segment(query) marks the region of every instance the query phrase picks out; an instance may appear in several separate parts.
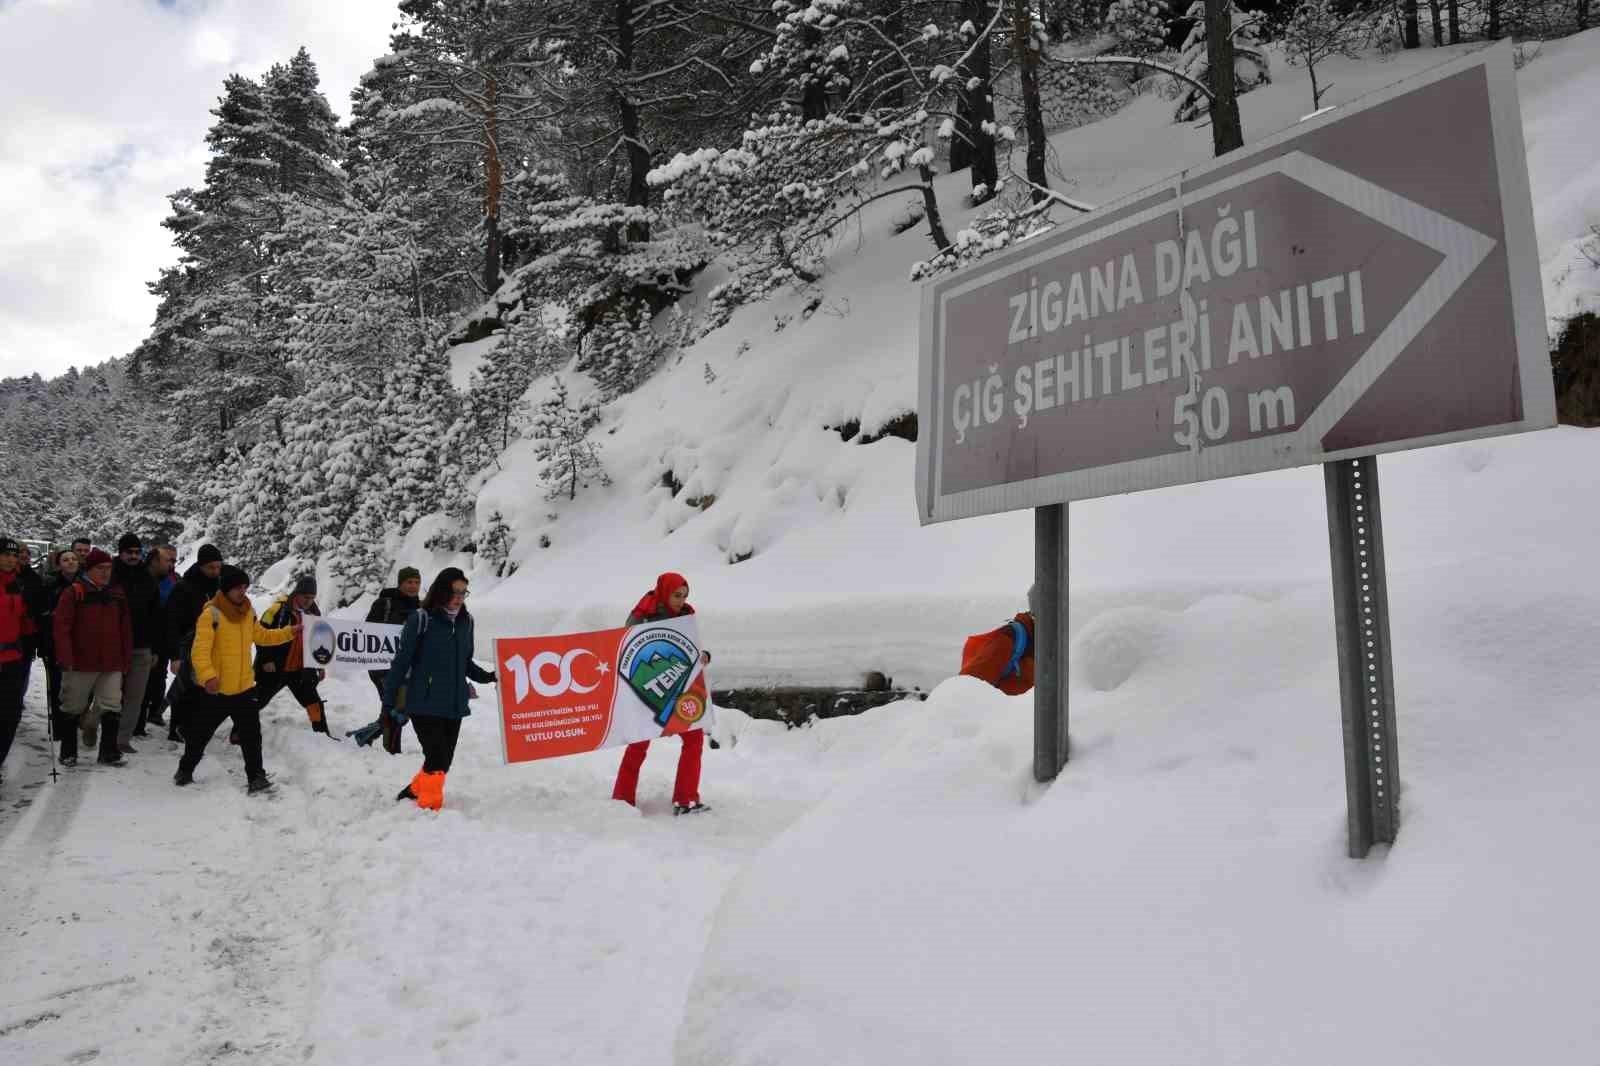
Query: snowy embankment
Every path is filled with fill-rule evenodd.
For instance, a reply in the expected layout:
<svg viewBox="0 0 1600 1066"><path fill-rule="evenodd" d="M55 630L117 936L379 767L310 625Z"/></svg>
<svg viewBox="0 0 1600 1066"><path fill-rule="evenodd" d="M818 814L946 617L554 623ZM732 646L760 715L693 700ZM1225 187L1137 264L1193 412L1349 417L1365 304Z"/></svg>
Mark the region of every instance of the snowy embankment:
<svg viewBox="0 0 1600 1066"><path fill-rule="evenodd" d="M83 768L48 784L37 686L0 802L0 1062L289 1064L558 1062L586 1066L1032 1063L1401 1064L1589 1066L1600 1043L1600 995L1589 976L1600 945L1591 896L1600 861L1592 751L1600 747L1600 589L1591 577L1600 500L1600 434L1564 430L1386 457L1381 463L1398 703L1402 837L1361 864L1345 859L1341 750L1321 476L1308 469L1073 506L1073 764L1048 790L1030 783L1030 706L950 674L961 637L1010 613L1030 579L1031 523L1025 514L917 529L907 442L847 445L822 426L858 418L867 432L912 403L914 304L904 271L924 246L872 216L863 248L841 245L815 314L803 320L797 303L752 307L630 398L606 453L618 484L558 511L530 500L527 456L514 456L487 494L554 541L497 588L477 577L471 607L501 633L612 624L658 568L688 572L723 683L744 679L847 680L839 671L875 668L937 688L930 699L792 731L727 712L704 774L711 815L672 820L666 807L676 745L658 744L646 766L639 813L607 800L617 752L505 769L486 707L468 721L443 812L434 817L391 800L419 763L414 739L401 759L314 736L285 696L267 713L267 764L281 785L274 799L246 799L238 754L218 738L189 790L170 786L176 755L153 739L125 771ZM1600 148L1561 121L1600 87L1600 32L1552 46L1521 75L1546 273L1600 198ZM1055 142L1084 199L1106 200L1209 154L1208 132L1170 126L1162 101L1148 100ZM1278 83L1244 98L1247 130L1262 134L1308 111L1303 74L1280 69ZM1336 102L1442 57L1432 52L1335 69ZM337 732L369 719L376 701L363 677L327 687ZM684 491L651 488L670 464ZM715 494L703 512L682 499Z"/></svg>

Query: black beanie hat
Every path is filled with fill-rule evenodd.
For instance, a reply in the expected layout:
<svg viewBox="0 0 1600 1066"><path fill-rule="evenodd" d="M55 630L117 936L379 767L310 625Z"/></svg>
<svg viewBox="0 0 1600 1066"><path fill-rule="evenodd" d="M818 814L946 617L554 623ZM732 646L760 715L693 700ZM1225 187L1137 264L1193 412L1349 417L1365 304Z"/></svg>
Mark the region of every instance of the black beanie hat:
<svg viewBox="0 0 1600 1066"><path fill-rule="evenodd" d="M214 545L208 543L201 546L198 553L198 563L203 565L212 562L223 562L222 552Z"/></svg>
<svg viewBox="0 0 1600 1066"><path fill-rule="evenodd" d="M317 585L315 577L311 575L307 575L298 579L293 588L292 595L308 594L314 596L317 594Z"/></svg>
<svg viewBox="0 0 1600 1066"><path fill-rule="evenodd" d="M118 552L130 549L142 549L142 543L140 538L135 534L130 532L122 535L118 542Z"/></svg>
<svg viewBox="0 0 1600 1066"><path fill-rule="evenodd" d="M219 583L219 591L225 593L232 588L240 586L248 586L250 582L248 574L243 570L237 567L225 565L221 572Z"/></svg>

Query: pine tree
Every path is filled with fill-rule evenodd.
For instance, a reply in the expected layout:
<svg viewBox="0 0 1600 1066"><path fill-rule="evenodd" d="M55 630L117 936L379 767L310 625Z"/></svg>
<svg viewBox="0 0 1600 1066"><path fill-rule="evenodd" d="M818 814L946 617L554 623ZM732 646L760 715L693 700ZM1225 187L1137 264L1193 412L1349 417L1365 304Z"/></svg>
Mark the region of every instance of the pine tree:
<svg viewBox="0 0 1600 1066"><path fill-rule="evenodd" d="M1238 9L1228 0L1227 13L1234 43L1236 90L1240 95L1270 81L1270 61L1259 45L1259 39L1254 26L1237 27ZM1210 63L1208 55L1205 0L1194 0L1184 17L1192 21L1192 27L1183 45L1177 67L1180 71L1202 84L1209 84ZM1209 110L1208 100L1194 85L1180 82L1175 117L1176 121L1191 121L1207 114Z"/></svg>
<svg viewBox="0 0 1600 1066"><path fill-rule="evenodd" d="M1342 10L1331 0L1301 0L1284 29L1283 42L1286 57L1291 64L1306 67L1311 83L1314 111L1321 108L1321 100L1328 87L1318 83L1317 66L1328 58L1341 55L1354 58L1360 38L1365 12L1361 9Z"/></svg>
<svg viewBox="0 0 1600 1066"><path fill-rule="evenodd" d="M1135 56L1145 56L1160 51L1164 46L1169 15L1166 5L1160 0L1113 0L1106 13L1105 28L1114 38L1117 53Z"/></svg>
<svg viewBox="0 0 1600 1066"><path fill-rule="evenodd" d="M565 382L557 378L554 394L540 406L533 430L536 457L543 465L543 475L549 487L545 498L553 501L564 495L570 500L575 499L579 487L587 487L591 480L598 480L603 486L611 483L603 468L597 445L589 439L589 433L598 424L600 416L597 404L590 399L573 406Z"/></svg>

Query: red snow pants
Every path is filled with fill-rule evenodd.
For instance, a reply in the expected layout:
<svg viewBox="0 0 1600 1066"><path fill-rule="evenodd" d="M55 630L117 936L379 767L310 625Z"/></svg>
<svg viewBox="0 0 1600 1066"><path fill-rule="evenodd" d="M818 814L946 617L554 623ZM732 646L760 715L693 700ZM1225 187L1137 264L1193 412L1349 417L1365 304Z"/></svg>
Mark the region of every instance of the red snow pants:
<svg viewBox="0 0 1600 1066"><path fill-rule="evenodd" d="M704 742L704 731L696 729L681 734L682 741L673 794L673 803L683 805L693 804L699 800L698 790ZM627 745L618 773L612 797L636 806L636 794L640 771L648 752L650 741L642 741Z"/></svg>

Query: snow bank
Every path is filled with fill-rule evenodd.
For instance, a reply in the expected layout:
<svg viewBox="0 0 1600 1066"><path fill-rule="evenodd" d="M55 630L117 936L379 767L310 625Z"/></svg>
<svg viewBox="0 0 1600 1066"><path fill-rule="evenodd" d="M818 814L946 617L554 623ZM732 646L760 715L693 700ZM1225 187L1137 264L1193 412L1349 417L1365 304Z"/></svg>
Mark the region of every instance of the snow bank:
<svg viewBox="0 0 1600 1066"><path fill-rule="evenodd" d="M737 879L720 907L677 1043L676 1062L700 1066L1061 1061L1216 1064L1589 1062L1600 1041L1600 994L1587 976L1600 945L1590 887L1600 870L1599 801L1588 752L1600 739L1591 695L1600 685L1600 593L1571 579L1585 569L1596 512L1592 449L1561 461L1522 441L1477 475L1460 466L1431 499L1409 500L1386 483L1387 507L1394 516L1453 499L1465 521L1435 528L1435 547L1391 547L1403 826L1398 844L1360 863L1348 861L1330 595L1321 585L1277 588L1269 600L1221 594L1178 607L1106 606L1073 644L1073 762L1048 790L1030 782L1031 707L963 677L942 684L884 755L774 841ZM1549 523L1529 539L1525 506ZM1542 483L1524 495L1507 491L1516 480Z"/></svg>

